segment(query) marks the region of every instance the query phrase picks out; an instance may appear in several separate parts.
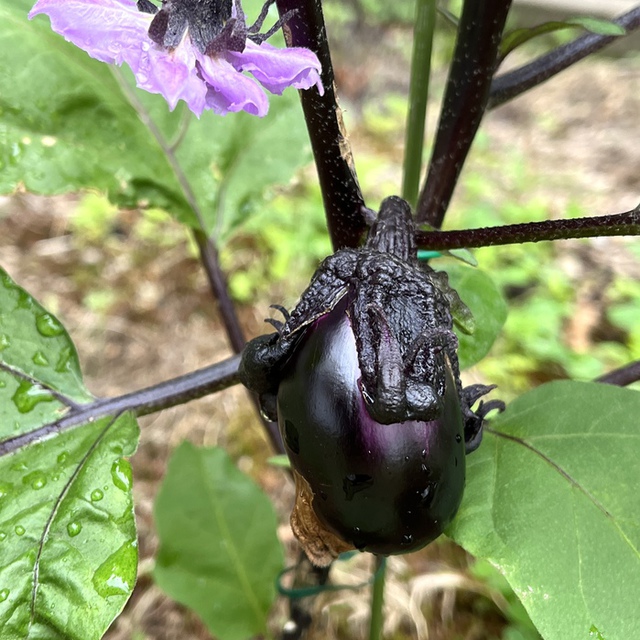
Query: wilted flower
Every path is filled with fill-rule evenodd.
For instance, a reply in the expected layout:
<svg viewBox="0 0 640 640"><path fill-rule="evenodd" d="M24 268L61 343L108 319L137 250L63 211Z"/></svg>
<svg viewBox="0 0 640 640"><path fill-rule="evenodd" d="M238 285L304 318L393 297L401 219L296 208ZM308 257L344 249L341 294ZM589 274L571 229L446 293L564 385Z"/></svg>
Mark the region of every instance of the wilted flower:
<svg viewBox="0 0 640 640"><path fill-rule="evenodd" d="M161 9L147 0L38 0L28 16L44 13L50 17L52 29L100 61L121 65L125 63L132 69L139 87L152 93L161 93L173 111L179 100L183 100L198 117L205 108L221 114L243 110L262 117L268 112L268 100L259 83L271 92L280 94L288 86L306 90L315 85L321 93L320 64L314 53L304 48L277 49L264 41L280 26L281 22L265 34L258 33L273 0L268 0L255 24L247 27L240 0L163 0ZM249 72L256 80L246 76L242 72Z"/></svg>

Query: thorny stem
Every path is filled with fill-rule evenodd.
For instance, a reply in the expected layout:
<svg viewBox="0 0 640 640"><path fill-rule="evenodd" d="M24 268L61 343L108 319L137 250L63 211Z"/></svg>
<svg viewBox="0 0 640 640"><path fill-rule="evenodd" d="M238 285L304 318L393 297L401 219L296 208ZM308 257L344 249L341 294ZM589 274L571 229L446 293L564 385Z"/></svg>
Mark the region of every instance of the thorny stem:
<svg viewBox="0 0 640 640"><path fill-rule="evenodd" d="M24 434L0 441L0 457L33 443L53 436L85 423L107 416L115 416L127 411L132 411L138 416L146 415L200 398L239 383L237 375L240 357L236 355L219 363L161 383L153 386L109 399L99 399L87 404L72 407L63 417L56 421Z"/></svg>
<svg viewBox="0 0 640 640"><path fill-rule="evenodd" d="M416 4L413 51L411 63L411 74L409 94L409 104L405 137L404 168L402 195L412 207L416 205L422 168L422 158L424 142L425 122L429 90L429 84L433 36L436 18L436 0L418 0Z"/></svg>
<svg viewBox="0 0 640 640"><path fill-rule="evenodd" d="M430 250L446 250L555 240L604 236L640 235L640 206L628 212L610 215L571 219L555 220L455 231L417 231L416 238L418 248Z"/></svg>
<svg viewBox="0 0 640 640"><path fill-rule="evenodd" d="M306 47L316 53L322 66L321 76L324 89L322 97L314 87L299 93L310 139L322 193L329 234L335 250L344 247L357 247L366 230L364 200L357 180L349 143L342 119L342 113L337 103L334 82L334 75L320 0L275 0L281 17L292 11L296 12L288 19L284 29L287 46Z"/></svg>
<svg viewBox="0 0 640 640"><path fill-rule="evenodd" d="M607 36L590 33L584 35L565 45L560 46L530 63L512 71L496 77L491 84L490 96L487 108L492 109L501 105L543 82L589 55L603 48L612 42L624 36ZM624 28L628 34L640 28L640 5L612 21Z"/></svg>
<svg viewBox="0 0 640 640"><path fill-rule="evenodd" d="M512 0L465 0L460 19L453 59L450 69L437 132L427 177L418 201L416 216L418 222L426 222L437 228L441 226L461 170L484 113L495 68L504 25Z"/></svg>

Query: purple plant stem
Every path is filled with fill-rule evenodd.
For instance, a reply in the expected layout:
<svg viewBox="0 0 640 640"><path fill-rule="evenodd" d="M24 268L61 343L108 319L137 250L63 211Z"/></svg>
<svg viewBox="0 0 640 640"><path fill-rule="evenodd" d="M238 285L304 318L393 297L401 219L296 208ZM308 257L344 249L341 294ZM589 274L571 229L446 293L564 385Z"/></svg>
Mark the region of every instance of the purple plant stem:
<svg viewBox="0 0 640 640"><path fill-rule="evenodd" d="M329 234L335 250L344 247L357 247L367 228L365 220L366 209L353 164L349 145L335 93L334 75L320 0L275 0L280 16L296 11L284 27L285 36L288 46L305 47L315 52L322 65L322 80L325 95L320 96L316 88L299 92L309 134L323 198Z"/></svg>
<svg viewBox="0 0 640 640"><path fill-rule="evenodd" d="M497 107L545 81L565 69L593 53L624 36L605 36L592 33L588 33L565 45L559 47L523 66L507 73L498 76L492 81L489 100L487 108L492 109ZM640 28L640 5L614 20L615 23L624 28L628 34Z"/></svg>
<svg viewBox="0 0 640 640"><path fill-rule="evenodd" d="M640 381L640 361L636 361L607 373L593 380L596 382L620 386L626 386L636 382Z"/></svg>
<svg viewBox="0 0 640 640"><path fill-rule="evenodd" d="M87 422L107 416L115 416L127 411L132 411L138 416L146 415L208 395L239 383L237 372L241 356L236 355L219 363L161 383L153 386L109 399L98 399L93 402L73 407L60 419L29 432L0 442L0 456L6 455L35 442L51 437Z"/></svg>
<svg viewBox="0 0 640 640"><path fill-rule="evenodd" d="M640 235L640 207L627 212L603 216L536 222L454 231L417 231L416 236L418 248L432 250L446 250L545 241L575 238L583 238L605 236Z"/></svg>
<svg viewBox="0 0 640 640"><path fill-rule="evenodd" d="M426 180L418 200L416 215L417 222L426 222L437 228L441 226L461 170L486 108L505 22L512 0L465 0L461 14L453 60L450 68L436 137Z"/></svg>

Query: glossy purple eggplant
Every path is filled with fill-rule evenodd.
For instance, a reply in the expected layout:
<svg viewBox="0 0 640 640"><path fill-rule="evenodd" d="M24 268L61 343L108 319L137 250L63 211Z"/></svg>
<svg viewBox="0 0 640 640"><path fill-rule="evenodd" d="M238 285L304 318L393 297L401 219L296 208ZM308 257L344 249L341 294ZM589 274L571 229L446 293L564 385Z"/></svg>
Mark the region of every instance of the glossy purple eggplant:
<svg viewBox="0 0 640 640"><path fill-rule="evenodd" d="M315 321L298 347L296 357L285 371L279 386L277 405L280 428L292 466L308 483L314 495L312 506L320 521L342 540L358 549L381 554L391 554L415 551L438 537L456 513L462 498L465 479L465 448L463 440L463 419L457 390L451 369L447 366L446 385L440 417L431 421L410 420L400 423L382 424L371 418L361 391L361 377L354 334L343 299L330 313Z"/></svg>
<svg viewBox="0 0 640 640"><path fill-rule="evenodd" d="M418 262L414 238L415 230L407 202L393 196L384 201L362 249L342 249L323 261L291 314L280 307L286 322L270 321L278 332L252 340L245 348L238 373L244 384L259 395L263 413L279 423L296 482L296 500L291 519L292 529L313 562L324 566L345 549L356 548L382 554L404 553L424 546L442 532L460 505L464 484L464 456L480 444L483 410L471 411L474 402L492 388L480 384L463 390L460 379L451 307L468 312L445 276Z"/></svg>

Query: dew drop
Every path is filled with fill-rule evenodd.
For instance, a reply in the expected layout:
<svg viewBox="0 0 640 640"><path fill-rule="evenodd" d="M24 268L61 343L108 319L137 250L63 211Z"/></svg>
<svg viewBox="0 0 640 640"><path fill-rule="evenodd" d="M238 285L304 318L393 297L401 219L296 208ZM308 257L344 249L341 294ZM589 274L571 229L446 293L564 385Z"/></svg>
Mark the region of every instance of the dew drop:
<svg viewBox="0 0 640 640"><path fill-rule="evenodd" d="M404 459L407 463L410 459L411 458L407 455L406 456L405 454Z"/></svg>
<svg viewBox="0 0 640 640"><path fill-rule="evenodd" d="M430 470L428 466L423 463L422 465L421 463L421 471L424 473L428 475L430 474Z"/></svg>
<svg viewBox="0 0 640 640"><path fill-rule="evenodd" d="M0 352L3 351L9 347L11 343L9 336L3 333L0 333Z"/></svg>
<svg viewBox="0 0 640 640"><path fill-rule="evenodd" d="M60 335L64 332L64 329L57 319L49 313L45 313L37 316L36 321L36 328L41 335L45 337L54 337Z"/></svg>
<svg viewBox="0 0 640 640"><path fill-rule="evenodd" d="M58 464L63 464L68 459L69 453L65 451L63 451L57 456L57 460Z"/></svg>
<svg viewBox="0 0 640 640"><path fill-rule="evenodd" d="M24 535L26 531L24 527L20 525L17 525L15 528L15 533L19 536L20 536Z"/></svg>
<svg viewBox="0 0 640 640"><path fill-rule="evenodd" d="M96 502L102 500L104 496L103 491L99 489L95 489L90 495L91 501L92 501Z"/></svg>
<svg viewBox="0 0 640 640"><path fill-rule="evenodd" d="M460 443L462 440L462 436L460 434L456 434L455 439L457 443Z"/></svg>
<svg viewBox="0 0 640 640"><path fill-rule="evenodd" d="M425 449L423 449L421 453L423 459L425 459L427 455L427 450Z"/></svg>
<svg viewBox="0 0 640 640"><path fill-rule="evenodd" d="M125 543L125 544L107 558L97 569L92 579L93 586L99 595L104 598L111 596L129 596L136 574L137 557L136 542Z"/></svg>
<svg viewBox="0 0 640 640"><path fill-rule="evenodd" d="M7 537L7 536L6 532L0 531L0 542L4 541Z"/></svg>
<svg viewBox="0 0 640 640"><path fill-rule="evenodd" d="M9 483L1 482L0 483L0 499L4 498L5 497L9 494L13 487L13 485Z"/></svg>
<svg viewBox="0 0 640 640"><path fill-rule="evenodd" d="M80 523L76 522L71 522L67 524L67 532L70 537L74 537L78 535L82 530L82 526Z"/></svg>
<svg viewBox="0 0 640 640"><path fill-rule="evenodd" d="M33 363L39 366L47 366L49 365L49 361L46 356L42 351L38 351L33 355L32 359Z"/></svg>
<svg viewBox="0 0 640 640"><path fill-rule="evenodd" d="M3 602L7 600L10 594L10 590L8 589L4 589L0 590L0 602Z"/></svg>
<svg viewBox="0 0 640 640"><path fill-rule="evenodd" d="M25 290L18 289L18 298L16 308L28 310L32 310L34 305L34 301Z"/></svg>
<svg viewBox="0 0 640 640"><path fill-rule="evenodd" d="M148 52L150 48L150 44L147 42L143 41L141 45L142 50L146 52L147 50Z"/></svg>
<svg viewBox="0 0 640 640"><path fill-rule="evenodd" d="M132 487L132 472L130 463L125 458L120 458L112 464L111 471L111 475L114 485L121 490L126 492Z"/></svg>
<svg viewBox="0 0 640 640"><path fill-rule="evenodd" d="M50 402L54 400L53 395L48 391L37 385L33 384L26 380L21 381L12 398L12 400L20 413L27 413L34 409L36 405L42 402Z"/></svg>
<svg viewBox="0 0 640 640"><path fill-rule="evenodd" d="M71 366L73 354L73 351L71 347L68 346L61 350L58 360L55 366L55 371L58 373L65 373L71 370Z"/></svg>
<svg viewBox="0 0 640 640"><path fill-rule="evenodd" d="M23 484L28 485L33 489L39 490L45 487L47 483L47 477L41 470L36 470L24 476L22 479Z"/></svg>
<svg viewBox="0 0 640 640"><path fill-rule="evenodd" d="M0 380L0 389L6 388L7 385L5 381L4 380Z"/></svg>
<svg viewBox="0 0 640 640"><path fill-rule="evenodd" d="M401 544L404 545L412 544L414 539L412 534L404 534L403 537Z"/></svg>

